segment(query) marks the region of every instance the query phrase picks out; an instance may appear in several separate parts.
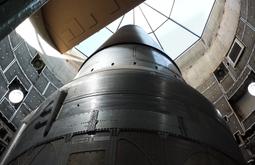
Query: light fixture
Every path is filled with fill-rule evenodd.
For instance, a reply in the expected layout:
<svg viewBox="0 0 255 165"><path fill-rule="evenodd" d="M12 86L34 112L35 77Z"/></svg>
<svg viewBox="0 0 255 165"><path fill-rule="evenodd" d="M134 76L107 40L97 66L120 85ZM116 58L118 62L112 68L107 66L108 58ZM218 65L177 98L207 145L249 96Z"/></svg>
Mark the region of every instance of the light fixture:
<svg viewBox="0 0 255 165"><path fill-rule="evenodd" d="M38 73L39 75L43 69L45 66L45 65L41 58L39 54L37 53L33 60L32 59L31 63Z"/></svg>
<svg viewBox="0 0 255 165"><path fill-rule="evenodd" d="M253 96L255 96L255 82L251 82L248 87L248 92Z"/></svg>
<svg viewBox="0 0 255 165"><path fill-rule="evenodd" d="M10 92L8 97L10 101L10 102L15 104L19 103L23 100L24 96L24 93L19 89L15 89L11 91Z"/></svg>

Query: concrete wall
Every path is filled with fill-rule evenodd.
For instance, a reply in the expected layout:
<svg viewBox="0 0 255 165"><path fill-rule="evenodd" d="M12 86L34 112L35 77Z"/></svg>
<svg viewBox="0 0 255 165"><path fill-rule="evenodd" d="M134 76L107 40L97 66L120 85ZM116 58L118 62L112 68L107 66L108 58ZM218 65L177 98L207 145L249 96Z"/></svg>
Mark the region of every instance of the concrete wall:
<svg viewBox="0 0 255 165"><path fill-rule="evenodd" d="M54 75L47 66L43 67L40 74L33 65L32 61L39 56L39 52L29 45L15 30L2 40L0 42L0 157L13 136L13 132L18 129L24 117L34 110L50 95L59 88L64 84L58 79ZM20 83L18 87L24 89L25 95L24 99L19 104L15 104L11 103L8 96L12 85L14 81L18 81ZM3 132L7 131L8 132L1 137L1 131Z"/></svg>
<svg viewBox="0 0 255 165"><path fill-rule="evenodd" d="M240 16L237 22L237 28L233 37L237 38L244 44L245 48L240 58L235 66L230 65L227 59L226 54L222 55L222 59L219 62L225 66L227 71L225 76L221 81L217 80L216 76L213 72L216 70L212 70L208 78L201 84L197 88L200 92L210 100L221 113L229 126L239 145L244 154L247 161L253 159L255 155L255 113L254 108L255 104L254 100L254 96L252 96L248 93L247 88L250 83L255 81L255 11L255 0L242 0L240 4Z"/></svg>
<svg viewBox="0 0 255 165"><path fill-rule="evenodd" d="M182 72L183 76L187 83L194 87L197 87L210 77L212 73L217 67L223 59L227 53L233 41L236 31L238 23L240 12L240 0L216 0L210 17L208 21L200 41L197 42L192 48L185 52L176 61Z"/></svg>
<svg viewBox="0 0 255 165"><path fill-rule="evenodd" d="M0 107L0 111L2 115L6 118L8 122L12 123L16 128L18 128L22 119L29 113L34 110L52 93L64 84L61 81L57 79L46 65L41 72L42 73L38 73L31 63L38 53L35 49L26 42L14 31L12 33L3 39L0 43ZM16 107L12 104L10 102L8 98L9 87L13 80L17 79L24 88L27 93L22 103Z"/></svg>

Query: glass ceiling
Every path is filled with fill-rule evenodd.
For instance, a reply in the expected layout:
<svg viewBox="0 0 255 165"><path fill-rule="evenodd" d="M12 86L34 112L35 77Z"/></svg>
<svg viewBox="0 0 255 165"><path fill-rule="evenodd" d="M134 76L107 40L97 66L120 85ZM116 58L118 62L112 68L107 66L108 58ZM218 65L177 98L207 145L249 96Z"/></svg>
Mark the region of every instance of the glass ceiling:
<svg viewBox="0 0 255 165"><path fill-rule="evenodd" d="M115 32L123 26L130 24L134 24L139 26L143 28L160 46L172 59L175 59L191 46L198 40L199 40L202 34L210 13L215 0L146 0L145 2L135 8L119 18L96 33L75 47L88 57Z"/></svg>

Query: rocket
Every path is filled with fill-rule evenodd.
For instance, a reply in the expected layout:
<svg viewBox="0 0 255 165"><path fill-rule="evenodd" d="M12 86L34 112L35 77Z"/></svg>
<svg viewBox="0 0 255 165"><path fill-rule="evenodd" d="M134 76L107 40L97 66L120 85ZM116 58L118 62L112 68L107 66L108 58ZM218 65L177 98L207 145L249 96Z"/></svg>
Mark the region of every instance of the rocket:
<svg viewBox="0 0 255 165"><path fill-rule="evenodd" d="M185 82L177 65L145 31L137 26L129 25L121 28L90 56L83 64L74 80L64 86L54 93L34 111L24 119L23 123L4 156L1 165L123 165L227 165L244 165L244 159L231 133L223 119L219 115L212 104L203 96Z"/></svg>

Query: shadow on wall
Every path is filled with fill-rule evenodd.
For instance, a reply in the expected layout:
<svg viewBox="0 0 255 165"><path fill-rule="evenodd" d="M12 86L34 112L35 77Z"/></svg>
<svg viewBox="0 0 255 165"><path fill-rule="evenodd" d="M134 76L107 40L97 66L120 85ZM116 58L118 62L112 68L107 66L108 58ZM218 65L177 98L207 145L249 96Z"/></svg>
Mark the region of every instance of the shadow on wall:
<svg viewBox="0 0 255 165"><path fill-rule="evenodd" d="M16 29L18 34L32 47L37 50L41 57L44 61L46 65L52 73L65 84L71 81L77 73L79 68L85 59L86 57L79 52L74 49L71 50L66 53L62 54L58 51L57 51L48 34L44 26L40 11L34 15L28 19L27 19L20 25Z"/></svg>

